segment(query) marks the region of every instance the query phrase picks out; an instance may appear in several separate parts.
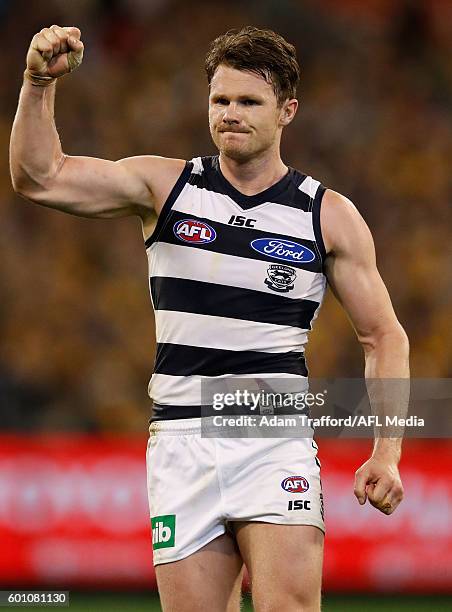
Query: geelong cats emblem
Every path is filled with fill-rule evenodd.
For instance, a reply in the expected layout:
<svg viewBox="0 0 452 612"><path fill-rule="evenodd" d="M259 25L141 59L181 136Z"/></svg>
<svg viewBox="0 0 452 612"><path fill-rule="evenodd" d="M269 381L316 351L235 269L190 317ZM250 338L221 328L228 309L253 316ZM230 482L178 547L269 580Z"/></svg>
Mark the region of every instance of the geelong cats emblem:
<svg viewBox="0 0 452 612"><path fill-rule="evenodd" d="M294 288L294 281L296 277L296 270L286 265L278 264L271 264L267 270L267 276L269 277L264 280L265 284L272 290L283 293L290 291Z"/></svg>

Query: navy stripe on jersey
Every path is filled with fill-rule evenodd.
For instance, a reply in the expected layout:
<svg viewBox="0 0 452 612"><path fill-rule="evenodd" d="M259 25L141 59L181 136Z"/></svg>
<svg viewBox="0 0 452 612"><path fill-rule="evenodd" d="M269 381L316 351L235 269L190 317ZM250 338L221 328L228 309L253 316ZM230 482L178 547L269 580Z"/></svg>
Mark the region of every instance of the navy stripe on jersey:
<svg viewBox="0 0 452 612"><path fill-rule="evenodd" d="M321 230L320 217L320 213L322 200L326 189L323 185L319 185L312 205L313 225L314 233L317 245L321 254L323 262L327 256L322 234Z"/></svg>
<svg viewBox="0 0 452 612"><path fill-rule="evenodd" d="M194 248L266 262L270 264L279 263L284 264L312 272L322 272L322 263L317 256L312 262L306 263L273 257L255 250L250 243L254 240L260 238L267 238L291 241L306 247L316 255L317 251L314 241L248 228L239 228L214 221L205 217L200 217L172 210L170 214L170 222L166 223L159 237L160 241L185 247ZM177 222L188 218L208 223L215 231L217 235L216 239L208 243L185 242L177 237L174 232L174 227Z"/></svg>
<svg viewBox="0 0 452 612"><path fill-rule="evenodd" d="M250 196L243 194L234 187L222 174L219 166L218 155L213 158L205 157L202 160L204 171L202 174L192 174L188 181L191 185L217 193L227 195L233 200L242 208L247 210L264 203L270 202L284 205L302 210L306 212L310 210L310 204L311 198L305 193L297 188L307 176L291 168L285 176L274 185L260 193Z"/></svg>
<svg viewBox="0 0 452 612"><path fill-rule="evenodd" d="M166 343L158 343L156 356L155 373L179 376L199 375L204 376L220 376L226 374L235 374L239 375L250 374L280 373L293 374L307 377L307 370L303 353L298 352L280 353L269 353L257 351L236 351L206 348Z"/></svg>
<svg viewBox="0 0 452 612"><path fill-rule="evenodd" d="M146 249L158 239L163 228L168 220L172 207L188 180L193 168L193 163L187 161L182 172L170 193L162 208L157 220L157 223L151 236L146 239L145 244Z"/></svg>
<svg viewBox="0 0 452 612"><path fill-rule="evenodd" d="M212 283L179 278L163 277L150 277L150 285L153 304L156 310L166 310L232 318L257 322L291 326L303 329L311 329L311 322L319 303L311 300L293 299L285 296L268 294L264 292Z"/></svg>

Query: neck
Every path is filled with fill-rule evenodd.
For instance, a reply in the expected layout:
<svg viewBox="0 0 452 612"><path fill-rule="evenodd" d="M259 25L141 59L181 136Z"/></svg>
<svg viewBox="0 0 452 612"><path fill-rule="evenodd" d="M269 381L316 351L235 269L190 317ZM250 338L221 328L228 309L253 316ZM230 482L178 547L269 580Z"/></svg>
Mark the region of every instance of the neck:
<svg viewBox="0 0 452 612"><path fill-rule="evenodd" d="M279 151L267 152L261 156L257 156L244 161L233 159L220 152L219 159L220 167L221 171L227 180L236 188L246 195L253 195L263 191L279 181L287 172L289 168L282 162Z"/></svg>

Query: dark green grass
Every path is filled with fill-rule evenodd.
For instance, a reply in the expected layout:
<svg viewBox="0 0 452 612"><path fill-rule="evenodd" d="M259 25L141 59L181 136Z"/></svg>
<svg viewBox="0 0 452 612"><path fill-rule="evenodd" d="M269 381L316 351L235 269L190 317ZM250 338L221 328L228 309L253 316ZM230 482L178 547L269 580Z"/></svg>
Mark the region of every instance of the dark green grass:
<svg viewBox="0 0 452 612"><path fill-rule="evenodd" d="M450 612L452 608L452 597L430 596L353 596L325 595L323 601L322 612L372 612L376 611L393 612ZM77 593L73 592L70 596L70 608L55 608L62 610L68 609L72 612L161 612L158 596L152 593ZM243 612L252 612L252 606L248 595L244 599ZM24 610L36 611L36 608L20 608Z"/></svg>

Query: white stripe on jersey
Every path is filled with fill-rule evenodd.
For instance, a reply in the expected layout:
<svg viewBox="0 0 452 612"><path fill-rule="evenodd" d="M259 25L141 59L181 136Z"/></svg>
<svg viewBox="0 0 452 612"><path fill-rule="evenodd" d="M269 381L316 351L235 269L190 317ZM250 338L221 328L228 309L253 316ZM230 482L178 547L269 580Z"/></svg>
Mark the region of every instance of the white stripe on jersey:
<svg viewBox="0 0 452 612"><path fill-rule="evenodd" d="M205 390L209 388L205 393L206 397L211 396L210 385L215 385L217 380L219 385L228 384L228 390L232 392L241 387L237 381L250 378L258 380L258 375L254 374L232 375L226 375L211 377L194 375L190 376L178 376L154 373L148 386L148 392L157 404L183 405L187 406L196 405L201 405L202 401L201 392L203 382ZM265 380L270 382L271 392L290 393L302 393L308 390L308 379L294 374L266 373ZM256 392L263 388L262 384L256 385ZM252 390L252 385L247 385L248 390Z"/></svg>
<svg viewBox="0 0 452 612"><path fill-rule="evenodd" d="M312 213L275 203L268 202L247 212L247 217L257 221L256 226L260 230L275 233L275 231L283 235L292 237L296 241L301 235L305 239L315 241L315 237L312 222ZM193 215L222 223L227 224L232 215L243 215L243 211L228 195L209 192L196 186L187 184L183 195L174 204L173 209L188 215ZM210 198L208 209L204 198ZM276 225L274 219L279 219Z"/></svg>
<svg viewBox="0 0 452 612"><path fill-rule="evenodd" d="M270 263L278 263L278 261L268 262L233 256L194 248L190 249L180 246L162 242L156 242L148 249L149 271L151 277L158 276L180 278L227 285L234 287L245 288L275 295L275 292L267 287L264 282L267 277L267 271ZM294 299L307 299L321 303L327 281L324 275L303 270L298 271L294 283L294 289L281 295Z"/></svg>
<svg viewBox="0 0 452 612"><path fill-rule="evenodd" d="M306 341L306 330L290 326L271 324L231 318L165 310L155 310L157 342L236 351L261 351L271 353L282 353L294 351L299 351Z"/></svg>

